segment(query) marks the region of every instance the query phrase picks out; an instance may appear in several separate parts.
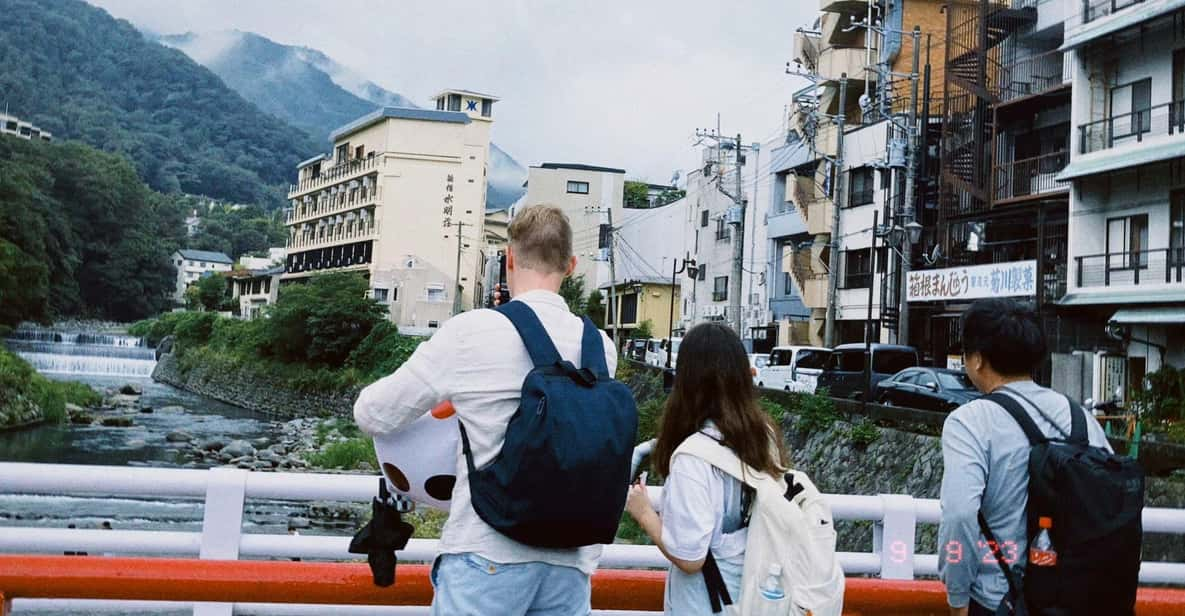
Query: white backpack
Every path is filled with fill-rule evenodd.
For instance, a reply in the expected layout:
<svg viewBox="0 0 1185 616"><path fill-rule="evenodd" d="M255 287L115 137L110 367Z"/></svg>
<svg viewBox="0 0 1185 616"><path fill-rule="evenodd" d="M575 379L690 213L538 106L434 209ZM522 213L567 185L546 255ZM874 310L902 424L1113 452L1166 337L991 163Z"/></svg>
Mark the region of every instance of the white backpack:
<svg viewBox="0 0 1185 616"><path fill-rule="evenodd" d="M730 449L704 434L696 433L689 437L676 449L673 456L691 455L708 463L754 489L755 493L748 526L740 597L733 597L733 605L725 610L726 615L740 616L841 616L845 579L836 555L836 534L829 506L805 473L788 471L785 478L776 478L745 465ZM771 565L780 565L782 587L786 597L775 611L767 611L771 606L761 595L760 586L770 574ZM787 499L787 478L803 488L791 499Z"/></svg>

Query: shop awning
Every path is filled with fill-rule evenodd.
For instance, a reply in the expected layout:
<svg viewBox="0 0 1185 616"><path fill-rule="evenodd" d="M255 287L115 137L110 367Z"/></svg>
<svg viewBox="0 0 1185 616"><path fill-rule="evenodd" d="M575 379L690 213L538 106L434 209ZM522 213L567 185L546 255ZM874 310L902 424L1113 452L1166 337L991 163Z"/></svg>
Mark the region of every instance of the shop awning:
<svg viewBox="0 0 1185 616"><path fill-rule="evenodd" d="M1057 302L1060 306L1083 306L1116 304L1120 305L1143 304L1180 304L1185 307L1185 287L1176 289L1148 290L1141 290L1137 287L1116 287L1102 290L1088 292L1078 292L1067 295Z"/></svg>
<svg viewBox="0 0 1185 616"><path fill-rule="evenodd" d="M1123 324L1168 324L1185 325L1185 306L1166 307L1127 308L1118 310L1110 317L1109 322Z"/></svg>

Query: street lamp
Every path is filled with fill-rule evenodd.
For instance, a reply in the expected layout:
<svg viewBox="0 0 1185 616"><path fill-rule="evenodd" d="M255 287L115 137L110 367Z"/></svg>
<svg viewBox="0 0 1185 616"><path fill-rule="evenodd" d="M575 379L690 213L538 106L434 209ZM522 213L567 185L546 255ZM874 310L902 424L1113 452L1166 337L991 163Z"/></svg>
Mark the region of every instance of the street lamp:
<svg viewBox="0 0 1185 616"><path fill-rule="evenodd" d="M905 243L916 244L920 240L923 226L915 220L911 220L903 226L897 225L878 225L879 211L874 210L873 218L870 274L868 284L868 301L865 334L865 386L864 401L869 401L872 394L871 345L873 336L872 313L874 282L877 268L877 239L884 239L887 246L904 262L907 258L898 248ZM884 320L887 293L882 293L881 302L881 319Z"/></svg>
<svg viewBox="0 0 1185 616"><path fill-rule="evenodd" d="M695 259L691 259L689 253L681 261L677 258L672 260L672 275L670 293L670 301L668 329L668 346L666 356L666 368L668 371L671 367L673 351L673 327L674 325L673 314L675 302L675 294L676 276L683 271L687 272L689 279L694 279L698 272L697 263Z"/></svg>

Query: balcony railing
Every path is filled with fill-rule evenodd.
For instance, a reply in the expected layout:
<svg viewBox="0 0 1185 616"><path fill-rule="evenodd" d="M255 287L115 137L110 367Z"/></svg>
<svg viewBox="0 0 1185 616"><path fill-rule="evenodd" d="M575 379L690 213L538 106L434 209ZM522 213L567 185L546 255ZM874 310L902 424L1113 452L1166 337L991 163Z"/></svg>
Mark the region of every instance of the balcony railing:
<svg viewBox="0 0 1185 616"><path fill-rule="evenodd" d="M1141 4L1146 0L1081 0L1081 22L1084 24L1092 21L1112 14L1134 5Z"/></svg>
<svg viewBox="0 0 1185 616"><path fill-rule="evenodd" d="M1185 101L1173 101L1144 109L1116 115L1086 124L1080 126L1080 153L1085 154L1106 149L1129 142L1141 142L1146 138L1185 132Z"/></svg>
<svg viewBox="0 0 1185 616"><path fill-rule="evenodd" d="M348 211L357 208L376 204L381 197L381 189L375 185L367 189L363 188L358 189L352 196L348 195L340 200L332 196L322 199L314 199L312 203L306 205L302 203L287 210L286 224L296 224L325 215Z"/></svg>
<svg viewBox="0 0 1185 616"><path fill-rule="evenodd" d="M1064 54L1057 49L1029 57L1004 67L999 96L1002 103L1027 96L1036 95L1062 86L1068 80L1065 71Z"/></svg>
<svg viewBox="0 0 1185 616"><path fill-rule="evenodd" d="M376 225L372 222L364 225L355 225L348 230L344 224L337 226L341 227L320 237L314 234L289 238L288 248L311 248L331 245L349 241L357 241L374 237Z"/></svg>
<svg viewBox="0 0 1185 616"><path fill-rule="evenodd" d="M289 187L289 197L333 183L376 168L383 163L384 156L372 156L346 162L321 170L320 175L302 180L296 184Z"/></svg>
<svg viewBox="0 0 1185 616"><path fill-rule="evenodd" d="M994 198L998 201L1066 190L1068 185L1055 180L1056 175L1068 165L1068 152L1062 151L999 165L994 168L995 184Z"/></svg>
<svg viewBox="0 0 1185 616"><path fill-rule="evenodd" d="M1123 252L1080 256L1076 257L1078 287L1099 287L1172 284L1179 284L1185 281L1185 248L1179 248Z"/></svg>

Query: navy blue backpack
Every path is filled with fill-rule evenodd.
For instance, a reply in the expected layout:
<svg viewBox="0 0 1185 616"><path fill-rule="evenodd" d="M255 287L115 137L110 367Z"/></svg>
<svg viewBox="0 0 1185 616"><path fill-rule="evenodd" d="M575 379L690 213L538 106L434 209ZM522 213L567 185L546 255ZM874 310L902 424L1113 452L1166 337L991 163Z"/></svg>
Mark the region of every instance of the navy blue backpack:
<svg viewBox="0 0 1185 616"><path fill-rule="evenodd" d="M637 430L637 408L630 388L609 376L600 331L585 317L580 369L562 358L533 310L522 301L512 301L495 309L513 322L535 366L522 385L520 406L509 422L502 451L486 466L477 470L463 424L461 430L463 450L467 461L472 504L479 517L497 531L521 543L542 548L567 548L612 543L624 508L629 483L630 463Z"/></svg>

